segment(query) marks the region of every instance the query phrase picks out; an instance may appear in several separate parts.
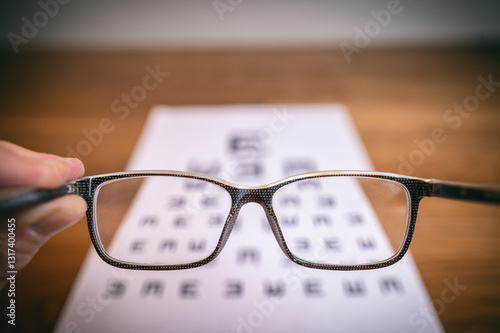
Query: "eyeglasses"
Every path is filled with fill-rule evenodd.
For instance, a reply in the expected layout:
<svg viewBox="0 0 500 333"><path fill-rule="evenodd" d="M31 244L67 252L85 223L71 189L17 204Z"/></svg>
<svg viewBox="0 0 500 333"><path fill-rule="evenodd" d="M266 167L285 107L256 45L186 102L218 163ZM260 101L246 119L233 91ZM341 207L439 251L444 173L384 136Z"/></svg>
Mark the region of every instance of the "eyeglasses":
<svg viewBox="0 0 500 333"><path fill-rule="evenodd" d="M94 247L100 257L108 264L122 268L144 270L170 270L194 268L209 263L221 252L235 225L239 211L244 204L253 202L262 205L273 234L285 255L295 263L311 268L331 270L360 270L380 268L394 264L401 259L408 250L413 235L420 200L428 196L500 204L500 188L420 178L380 172L338 171L312 172L289 177L265 186L249 187L236 185L212 176L187 172L165 171L146 171L116 173L86 177L70 182L57 190L42 190L12 199L0 200L1 213L68 194L78 194L88 202L87 219L89 232ZM125 233L133 234L133 240L121 241Z"/></svg>

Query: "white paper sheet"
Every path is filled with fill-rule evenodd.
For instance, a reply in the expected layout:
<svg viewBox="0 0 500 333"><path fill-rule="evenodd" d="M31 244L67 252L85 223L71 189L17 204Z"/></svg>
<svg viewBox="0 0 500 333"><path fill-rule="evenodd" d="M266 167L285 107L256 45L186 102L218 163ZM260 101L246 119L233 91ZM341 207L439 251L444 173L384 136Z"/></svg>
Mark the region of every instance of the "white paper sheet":
<svg viewBox="0 0 500 333"><path fill-rule="evenodd" d="M204 267L181 271L131 271L111 267L99 259L92 248L89 252L58 323L56 332L370 332L441 332L442 328L410 254L397 264L383 269L351 272L314 270L293 264L281 251L269 228L263 209L258 204L248 204L243 207L227 244L218 258ZM347 111L340 105L245 105L174 107L158 106L152 110L127 170L176 170L209 173L241 185L263 185L300 172L323 170L371 170L371 165ZM154 189L148 189L134 202L116 243L134 240L135 232L132 223L149 195L154 195ZM384 243L383 237L375 225L369 231L372 236ZM360 212L369 215L368 207L356 207Z"/></svg>

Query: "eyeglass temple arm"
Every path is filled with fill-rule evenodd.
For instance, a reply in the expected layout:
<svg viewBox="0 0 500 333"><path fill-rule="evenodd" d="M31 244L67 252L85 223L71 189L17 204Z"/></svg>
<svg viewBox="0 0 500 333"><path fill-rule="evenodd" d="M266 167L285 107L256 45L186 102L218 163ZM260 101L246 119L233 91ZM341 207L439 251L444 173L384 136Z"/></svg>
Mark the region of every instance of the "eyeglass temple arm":
<svg viewBox="0 0 500 333"><path fill-rule="evenodd" d="M487 203L500 204L500 187L484 186L473 184L436 180L432 179L427 181L429 185L429 197L436 197L461 200Z"/></svg>
<svg viewBox="0 0 500 333"><path fill-rule="evenodd" d="M76 182L69 182L56 189L37 189L29 188L21 189L5 190L0 192L0 215L4 216L8 214L12 214L22 210L51 200L69 194L77 194Z"/></svg>

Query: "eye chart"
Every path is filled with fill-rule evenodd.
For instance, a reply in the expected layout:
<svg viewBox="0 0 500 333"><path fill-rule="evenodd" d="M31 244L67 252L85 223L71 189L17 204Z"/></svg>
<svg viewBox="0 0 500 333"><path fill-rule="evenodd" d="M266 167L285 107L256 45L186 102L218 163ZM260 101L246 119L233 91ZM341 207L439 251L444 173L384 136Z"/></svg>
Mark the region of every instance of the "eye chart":
<svg viewBox="0 0 500 333"><path fill-rule="evenodd" d="M251 202L243 206L227 243L221 253L213 262L198 268L176 271L136 271L119 269L105 264L91 247L59 320L55 332L378 332L443 332L442 327L409 252L399 263L386 268L367 271L327 271L311 269L297 265L284 255L273 236L262 207ZM268 184L288 176L310 171L333 170L370 170L371 166L347 111L339 104L319 105L247 105L174 107L158 106L152 110L127 169L132 170L174 170L198 172L215 176L239 185L254 186ZM157 227L156 208L149 208L146 216L142 213L156 193L148 184L135 199L113 243L117 251L137 251L149 260L162 251L181 249L190 258L204 257L211 226L222 225L225 218L216 210L206 222L207 228L183 239L165 238ZM332 222L357 226L350 245L360 251L385 249L387 242L366 205L353 203L356 198L333 193L319 198L322 209L336 208L339 218ZM169 220L169 228L189 229L190 220L178 214ZM294 248L298 251L308 249L307 235L291 233ZM182 206L184 199L182 190L165 199L165 205ZM339 235L333 240L325 240L330 247L341 250L348 239ZM318 215L310 228L327 227L332 221ZM292 216L279 219L283 229L298 222ZM294 198L285 194L278 199L284 205L293 204ZM146 252L154 241L153 252ZM225 200L221 194L211 198ZM205 202L216 207L218 202ZM373 221L364 226L365 219Z"/></svg>

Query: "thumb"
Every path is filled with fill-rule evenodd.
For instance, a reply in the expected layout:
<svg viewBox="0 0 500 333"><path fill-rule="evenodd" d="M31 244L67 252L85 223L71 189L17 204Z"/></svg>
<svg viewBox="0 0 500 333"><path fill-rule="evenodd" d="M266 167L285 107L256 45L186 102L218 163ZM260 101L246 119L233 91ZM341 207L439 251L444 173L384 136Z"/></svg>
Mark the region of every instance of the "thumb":
<svg viewBox="0 0 500 333"><path fill-rule="evenodd" d="M67 181L81 176L84 172L83 164L79 160L71 158L63 158L58 156L32 152L27 153L27 150L19 146L2 141L0 144L0 188L21 187L55 188L63 184Z"/></svg>

